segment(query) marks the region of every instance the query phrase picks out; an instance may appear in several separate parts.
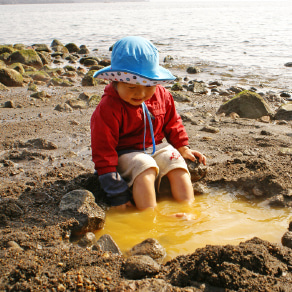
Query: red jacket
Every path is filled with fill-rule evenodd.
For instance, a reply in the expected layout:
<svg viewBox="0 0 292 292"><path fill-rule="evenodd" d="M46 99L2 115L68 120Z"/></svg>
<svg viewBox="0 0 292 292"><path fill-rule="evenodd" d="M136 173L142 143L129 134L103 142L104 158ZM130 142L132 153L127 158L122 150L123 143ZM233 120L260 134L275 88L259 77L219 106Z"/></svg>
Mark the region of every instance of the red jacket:
<svg viewBox="0 0 292 292"><path fill-rule="evenodd" d="M91 118L91 135L92 157L96 169L99 175L111 172L116 172L116 168L118 164L118 156L117 151L127 149L143 150L144 130L144 122L142 106L134 106L122 100L111 84L106 87L101 100L94 112ZM145 102L149 111L155 117L152 120L155 140L156 144L160 144L164 138L176 148L188 145L188 137L181 119L176 110L172 96L163 86L157 85L155 93L150 99ZM147 129L145 143L146 148L153 146L149 127L147 120Z"/></svg>

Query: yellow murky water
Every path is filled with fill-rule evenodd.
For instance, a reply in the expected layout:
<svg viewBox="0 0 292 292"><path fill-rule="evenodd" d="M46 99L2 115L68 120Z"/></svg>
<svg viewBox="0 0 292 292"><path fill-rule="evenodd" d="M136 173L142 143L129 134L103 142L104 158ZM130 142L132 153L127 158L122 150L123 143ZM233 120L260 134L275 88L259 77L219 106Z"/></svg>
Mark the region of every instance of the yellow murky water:
<svg viewBox="0 0 292 292"><path fill-rule="evenodd" d="M104 234L110 234L124 254L135 245L150 237L157 239L167 252L167 260L179 255L194 252L197 248L205 246L209 244L218 244L222 245L229 244L237 244L256 236L274 243L280 243L282 236L288 227L289 223L292 219L291 209L277 209L269 207L262 203L249 200L242 195L215 189L210 189L208 194L197 196L195 201L190 205L177 203L170 198L164 198L159 201L157 210L138 211L134 208L126 211L119 211L112 209L107 212L106 222L104 228L96 233L97 238ZM185 213L188 215L178 218L173 216L177 213Z"/></svg>

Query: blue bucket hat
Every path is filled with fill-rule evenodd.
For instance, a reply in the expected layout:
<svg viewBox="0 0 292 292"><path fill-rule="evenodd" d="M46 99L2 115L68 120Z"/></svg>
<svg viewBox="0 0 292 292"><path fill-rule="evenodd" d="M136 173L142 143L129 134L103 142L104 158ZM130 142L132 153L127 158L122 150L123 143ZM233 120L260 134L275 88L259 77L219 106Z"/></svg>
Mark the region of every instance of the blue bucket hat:
<svg viewBox="0 0 292 292"><path fill-rule="evenodd" d="M143 37L133 36L128 36L117 41L114 45L111 58L111 65L95 72L93 76L94 77L114 81L124 82L127 83L148 86L153 86L157 84L162 84L172 82L175 78L170 72L170 71L164 68L159 65L159 54L157 48L149 41Z"/></svg>

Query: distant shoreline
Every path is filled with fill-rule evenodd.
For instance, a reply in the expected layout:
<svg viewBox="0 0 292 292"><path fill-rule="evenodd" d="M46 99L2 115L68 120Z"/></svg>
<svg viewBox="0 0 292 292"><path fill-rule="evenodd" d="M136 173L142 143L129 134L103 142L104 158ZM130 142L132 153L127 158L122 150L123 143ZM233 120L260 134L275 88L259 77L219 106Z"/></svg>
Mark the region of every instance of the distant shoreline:
<svg viewBox="0 0 292 292"><path fill-rule="evenodd" d="M0 0L0 5L8 5L27 4L67 4L78 3L94 3L98 2L103 3L125 2L149 2L149 0Z"/></svg>

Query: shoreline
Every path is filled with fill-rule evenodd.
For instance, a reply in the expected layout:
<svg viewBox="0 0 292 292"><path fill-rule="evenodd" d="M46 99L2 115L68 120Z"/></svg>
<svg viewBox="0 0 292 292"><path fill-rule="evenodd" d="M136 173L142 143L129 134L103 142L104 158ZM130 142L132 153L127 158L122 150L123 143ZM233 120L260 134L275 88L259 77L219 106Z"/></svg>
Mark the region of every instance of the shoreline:
<svg viewBox="0 0 292 292"><path fill-rule="evenodd" d="M71 191L85 189L95 194L99 191L97 181L93 174L93 165L91 161L89 119L103 91L104 84L82 85L90 67L80 63L83 55L69 65L61 53L51 58L61 72L49 71L50 77L41 81L27 77L22 87L8 87L0 92L1 135L0 154L1 197L0 202L1 225L0 258L1 268L0 289L5 291L30 289L44 291L48 290L63 291L69 290L90 291L137 291L156 289L172 291L211 291L215 289L223 289L249 291L261 291L262 287L266 289L287 291L292 283L292 253L289 247L271 243L255 238L234 246L211 245L195 250L193 254L179 256L159 266L142 258L130 258L123 255L80 247L70 241L70 233L78 221L73 215L69 218L59 213L59 205L64 195ZM291 154L279 151L283 148L291 149L292 122L280 120L248 119L233 115L220 115L216 113L222 104L236 95L224 81L210 78L203 83L208 92L202 93L181 90L172 92L187 100L176 102L190 138L190 146L202 152L208 157L208 174L198 182L202 185L228 187L244 190L250 198L260 200L275 208L292 208ZM285 98L280 96L281 90L275 88L276 93L272 97L264 91L265 98L275 112ZM181 86L189 86L189 81L200 79L200 73L190 75L189 80L179 80ZM55 72L64 83L52 83ZM128 265L138 272L133 275L127 269ZM29 90L29 84L38 86L36 91ZM178 71L182 79L187 75L185 71ZM63 69L67 65L74 67L67 70ZM291 232L292 226L287 226L287 232ZM210 85L217 80L222 84ZM251 89L247 83L245 89ZM211 132L216 127L219 131ZM65 81L71 82L70 87Z"/></svg>

